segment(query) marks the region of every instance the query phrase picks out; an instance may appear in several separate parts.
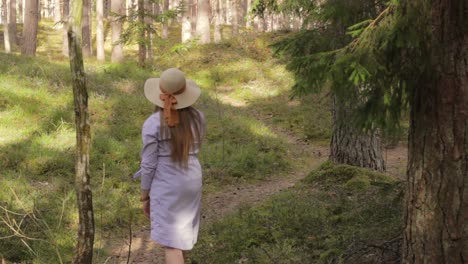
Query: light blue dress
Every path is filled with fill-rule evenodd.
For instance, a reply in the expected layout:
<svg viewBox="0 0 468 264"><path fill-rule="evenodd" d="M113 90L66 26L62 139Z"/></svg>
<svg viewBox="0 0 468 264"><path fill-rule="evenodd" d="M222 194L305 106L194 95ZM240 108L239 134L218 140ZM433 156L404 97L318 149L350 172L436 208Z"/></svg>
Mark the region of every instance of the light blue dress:
<svg viewBox="0 0 468 264"><path fill-rule="evenodd" d="M161 116L160 112L156 112L147 119L144 124L142 130L143 147L141 165L140 169L134 176L134 178L141 177L141 190L150 190L150 209L151 231L151 239L164 246L185 250L192 249L197 240L199 228L202 184L202 176L201 167L197 157L201 142L196 142L195 147L189 152L188 168L182 167L175 163L171 159L171 143L169 138L162 138L160 131L160 120ZM205 127L205 121L203 113L199 111L201 118L201 135L203 138Z"/></svg>

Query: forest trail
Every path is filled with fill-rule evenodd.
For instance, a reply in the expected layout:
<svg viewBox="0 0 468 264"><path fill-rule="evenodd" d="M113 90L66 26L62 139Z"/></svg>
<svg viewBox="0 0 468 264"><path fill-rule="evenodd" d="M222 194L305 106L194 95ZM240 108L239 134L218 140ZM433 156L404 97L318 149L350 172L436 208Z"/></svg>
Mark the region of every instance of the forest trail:
<svg viewBox="0 0 468 264"><path fill-rule="evenodd" d="M265 180L261 182L253 184L230 185L217 192L206 194L204 195L202 205L202 216L201 229L207 228L213 222L231 213L234 213L239 208L243 206L251 206L261 202L267 199L273 195L291 187L306 176L311 171L316 168L329 157L329 147L326 145L319 145L310 143L283 129L277 128L265 120L269 118L256 112L255 117L266 124L272 131L280 137L284 138L287 144L286 150L290 163L290 167L288 171L277 175L271 175ZM124 239L116 240L112 243L111 252L111 256L107 259L105 263L120 264L124 263L155 264L164 264L164 250L149 239L149 234L150 226L148 221L148 225L139 227L133 231L130 259L128 258L129 242L128 237ZM406 146L399 145L393 148L384 150L385 158L387 162L388 173L401 179L402 169L406 167Z"/></svg>

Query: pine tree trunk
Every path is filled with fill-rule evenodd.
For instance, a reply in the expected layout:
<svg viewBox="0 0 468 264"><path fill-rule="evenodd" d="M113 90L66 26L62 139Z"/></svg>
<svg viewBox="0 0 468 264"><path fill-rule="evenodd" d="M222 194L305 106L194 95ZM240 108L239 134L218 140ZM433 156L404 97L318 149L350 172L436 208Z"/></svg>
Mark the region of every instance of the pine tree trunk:
<svg viewBox="0 0 468 264"><path fill-rule="evenodd" d="M8 6L9 4L7 0L2 0L2 15L1 19L3 24L4 32L4 41L5 51L6 53L10 53L11 52L10 39L9 27L8 14Z"/></svg>
<svg viewBox="0 0 468 264"><path fill-rule="evenodd" d="M167 39L169 34L168 26L169 24L167 19L166 18L162 24L162 37L163 39ZM162 7L163 12L166 12L169 8L169 0L163 0Z"/></svg>
<svg viewBox="0 0 468 264"><path fill-rule="evenodd" d="M382 145L380 136L378 131L372 131L364 132L354 126L348 121L352 119L351 107L344 105L335 95L333 110L333 128L330 149L331 147L330 159L337 163L346 164L360 167L373 169L379 171L385 171L385 164L382 153Z"/></svg>
<svg viewBox="0 0 468 264"><path fill-rule="evenodd" d="M9 17L9 38L11 46L12 47L16 46L17 44L17 15L16 0L9 0L9 13L8 11Z"/></svg>
<svg viewBox="0 0 468 264"><path fill-rule="evenodd" d="M54 0L54 21L55 23L59 23L61 20L61 9L60 2L62 1L58 0Z"/></svg>
<svg viewBox="0 0 468 264"><path fill-rule="evenodd" d="M63 37L62 54L66 57L70 56L69 55L68 44L68 22L70 6L70 0L63 0L62 15L64 23L63 28Z"/></svg>
<svg viewBox="0 0 468 264"><path fill-rule="evenodd" d="M198 5L197 22L196 29L197 35L201 44L205 44L210 43L210 23L209 19L210 15L210 4L209 0L198 0Z"/></svg>
<svg viewBox="0 0 468 264"><path fill-rule="evenodd" d="M96 49L97 59L98 61L103 62L105 61L104 36L104 0L97 0L96 3L96 43L97 51Z"/></svg>
<svg viewBox="0 0 468 264"><path fill-rule="evenodd" d="M232 36L237 36L239 32L239 5L238 0L229 0L231 1L232 15L232 22L231 20L232 28Z"/></svg>
<svg viewBox="0 0 468 264"><path fill-rule="evenodd" d="M181 40L182 42L186 42L192 38L192 34L191 15L191 10L192 0L184 0L185 11L184 12L182 16L181 35Z"/></svg>
<svg viewBox="0 0 468 264"><path fill-rule="evenodd" d="M416 87L412 97L410 123L408 174L406 196L406 211L403 247L403 263L444 263L455 264L468 263L468 73L468 37L466 19L466 13L461 12L468 9L468 3L464 0L441 0L431 2L431 14L432 36L428 45L431 49L432 72Z"/></svg>
<svg viewBox="0 0 468 264"><path fill-rule="evenodd" d="M77 240L73 262L75 264L87 264L92 263L94 238L94 217L91 188L90 184L89 163L89 156L91 139L89 113L88 110L88 97L84 70L80 32L82 28L80 22L82 0L72 0L70 20L68 26L68 35L70 66L72 74L72 81L74 102L76 131L75 174L75 188L77 195L77 201L79 218L79 222Z"/></svg>
<svg viewBox="0 0 468 264"><path fill-rule="evenodd" d="M39 7L39 0L27 0L25 8L25 16L24 18L25 22L23 28L23 41L21 49L21 54L29 56L34 56L36 52L37 38L38 23Z"/></svg>
<svg viewBox="0 0 468 264"><path fill-rule="evenodd" d="M221 0L215 0L213 1L214 9L214 33L213 35L215 44L216 43L218 43L222 41L222 17L220 6L221 8Z"/></svg>
<svg viewBox="0 0 468 264"><path fill-rule="evenodd" d="M83 4L82 25L82 38L83 42L82 44L83 54L85 57L89 57L92 55L91 32L91 0L83 0Z"/></svg>
<svg viewBox="0 0 468 264"><path fill-rule="evenodd" d="M151 63L153 60L153 34L152 30L153 18L150 16L146 16L145 19L146 36L147 42L146 41L147 59L148 63ZM158 16L160 13L160 4L158 3L153 3L149 0L145 0L145 8L152 16L157 14Z"/></svg>
<svg viewBox="0 0 468 264"><path fill-rule="evenodd" d="M146 55L146 40L145 33L146 31L144 26L145 24L145 19L144 21L145 15L145 1L143 0L138 0L138 21L141 26L137 29L138 31L138 43L139 59L138 61L140 66L144 66L145 65Z"/></svg>
<svg viewBox="0 0 468 264"><path fill-rule="evenodd" d="M112 23L111 21L112 35L112 50L111 61L114 62L121 62L123 59L123 46L120 42L120 39L122 31L122 22L114 18L113 19ZM111 3L111 12L119 14L124 14L124 10L125 4L122 0L112 0Z"/></svg>

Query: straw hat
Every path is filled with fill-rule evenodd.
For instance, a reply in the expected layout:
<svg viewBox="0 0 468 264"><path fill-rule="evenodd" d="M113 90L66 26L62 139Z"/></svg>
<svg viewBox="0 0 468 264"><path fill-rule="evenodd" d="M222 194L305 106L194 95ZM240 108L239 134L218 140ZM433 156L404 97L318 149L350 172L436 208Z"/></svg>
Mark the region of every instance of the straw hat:
<svg viewBox="0 0 468 264"><path fill-rule="evenodd" d="M178 109L185 108L195 103L201 94L201 91L194 81L186 79L184 73L178 69L174 68L171 68L164 71L159 78L151 78L146 81L144 87L144 92L147 99L154 104L164 109L165 102L160 98L170 94L175 100L172 105L173 108Z"/></svg>

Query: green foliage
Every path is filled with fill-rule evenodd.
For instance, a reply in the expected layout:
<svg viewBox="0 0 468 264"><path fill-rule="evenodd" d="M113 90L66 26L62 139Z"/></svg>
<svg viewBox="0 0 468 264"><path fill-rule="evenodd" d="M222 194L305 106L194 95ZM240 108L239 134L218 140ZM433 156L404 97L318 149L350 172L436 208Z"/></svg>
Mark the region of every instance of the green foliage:
<svg viewBox="0 0 468 264"><path fill-rule="evenodd" d="M381 257L381 252L369 250L365 257L358 258L349 252L358 251L367 245L377 245L398 235L402 225L402 185L390 177L355 167L336 165L328 161L307 177L303 184L277 195L272 199L265 202L261 206L252 208L242 208L235 214L219 221L201 233L201 238L194 251L194 259L205 263L379 263L384 259L399 259L391 252L385 252Z"/></svg>

